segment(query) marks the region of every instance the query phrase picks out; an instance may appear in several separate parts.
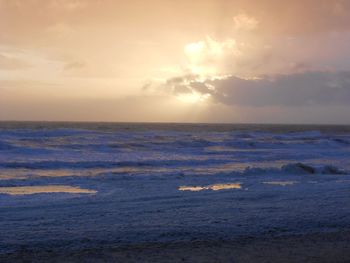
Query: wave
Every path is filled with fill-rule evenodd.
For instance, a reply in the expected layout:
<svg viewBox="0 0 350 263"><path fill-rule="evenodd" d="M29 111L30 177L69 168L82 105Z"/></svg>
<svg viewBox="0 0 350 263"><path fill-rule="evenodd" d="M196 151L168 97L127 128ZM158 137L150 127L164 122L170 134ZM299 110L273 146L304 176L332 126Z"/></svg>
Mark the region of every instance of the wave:
<svg viewBox="0 0 350 263"><path fill-rule="evenodd" d="M2 151L15 149L15 147L11 144L6 142L0 141L0 150Z"/></svg>
<svg viewBox="0 0 350 263"><path fill-rule="evenodd" d="M343 138L333 138L333 141L337 143L346 145L350 145L350 140Z"/></svg>
<svg viewBox="0 0 350 263"><path fill-rule="evenodd" d="M299 163L291 163L284 165L279 168L269 167L271 168L255 168L247 167L243 172L244 175L258 174L277 173L294 174L296 175L315 174L342 175L348 174L350 173L342 169L332 165L326 165L318 167L309 165L303 163L297 162Z"/></svg>
<svg viewBox="0 0 350 263"><path fill-rule="evenodd" d="M160 135L155 132L150 132L144 133L131 131L127 133L118 132L112 133L73 129L58 129L54 130L44 129L42 130L28 130L0 131L0 150L7 151L11 151L18 154L25 153L30 149L61 150L66 150L73 151L78 150L92 152L117 152L126 150L155 151L168 152L200 150L208 152L208 147L221 147L235 149L242 149L253 150L258 149L285 150L316 149L322 150L321 147L335 147L344 149L348 149L350 145L350 136L347 134L338 135L340 134L327 135L317 131L278 133L256 132L252 131L240 132L214 133L216 134L201 133L193 134L182 132L162 132Z"/></svg>
<svg viewBox="0 0 350 263"><path fill-rule="evenodd" d="M207 159L191 159L154 160L126 161L45 161L23 162L0 162L0 168L15 169L80 169L103 168L128 167L179 167L179 169L183 166L200 166L204 167L207 165L214 165L227 163L227 160L215 160L211 159L208 163Z"/></svg>

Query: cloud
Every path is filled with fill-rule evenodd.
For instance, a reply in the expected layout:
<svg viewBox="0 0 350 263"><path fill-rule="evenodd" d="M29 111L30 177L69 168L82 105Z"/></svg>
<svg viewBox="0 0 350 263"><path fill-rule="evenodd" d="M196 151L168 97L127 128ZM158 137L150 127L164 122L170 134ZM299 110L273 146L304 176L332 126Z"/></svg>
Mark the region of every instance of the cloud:
<svg viewBox="0 0 350 263"><path fill-rule="evenodd" d="M69 11L74 11L82 9L86 7L89 1L75 0L50 0L52 1L47 1L50 8L57 9L57 8L61 8L65 9Z"/></svg>
<svg viewBox="0 0 350 263"><path fill-rule="evenodd" d="M245 79L233 76L221 79L201 81L187 81L187 84L183 84L183 90L187 89L196 92L203 94L210 94L214 101L228 105L255 107L276 106L294 107L303 106L326 105L347 105L350 100L350 71L333 72L315 71L307 71L309 72L276 75L272 76L266 76L256 79ZM184 76L184 81L178 83L186 83Z"/></svg>
<svg viewBox="0 0 350 263"><path fill-rule="evenodd" d="M237 34L233 34L225 39L216 39L207 36L204 40L191 43L185 46L184 52L188 59L188 65L184 67L184 74L170 78L160 85L160 88L178 97L187 94L198 94L210 97L213 102L235 107L278 107L282 108L299 107L332 107L340 105L347 107L350 97L350 72L345 64L331 62L332 54L329 48L340 47L341 39L336 36L321 34L317 37L301 36L295 38L284 35L269 37L255 36L255 30L265 26L259 19L242 12L232 18ZM326 17L341 16L334 20L336 24L346 18L342 17L343 8L350 8L346 2L340 1L320 1L321 7L317 7L315 11L310 13L310 23L314 25L323 22L318 19L318 15L327 13ZM301 5L289 4L294 8L291 12L301 9ZM320 39L324 45L320 48L315 46ZM317 3L310 0L305 4L308 5ZM338 49L344 58L347 54ZM277 4L276 9L283 8ZM239 31L246 31L243 35ZM293 20L296 24L300 22Z"/></svg>
<svg viewBox="0 0 350 263"><path fill-rule="evenodd" d="M253 17L249 16L246 14L242 12L243 13L240 13L233 18L234 24L234 28L237 30L252 30L256 29L259 23L259 21Z"/></svg>
<svg viewBox="0 0 350 263"><path fill-rule="evenodd" d="M16 70L23 69L31 67L29 64L24 61L21 60L10 56L0 54L0 70Z"/></svg>
<svg viewBox="0 0 350 263"><path fill-rule="evenodd" d="M238 3L233 1L229 7L239 8L255 18L259 23L259 30L269 34L278 34L297 35L304 34L339 31L345 31L350 29L350 18L349 14L350 10L350 1L344 0L297 0L291 1L269 0L238 0ZM250 21L242 17L241 21ZM245 25L248 23L237 23Z"/></svg>
<svg viewBox="0 0 350 263"><path fill-rule="evenodd" d="M234 39L227 39L223 41L217 41L212 38L208 36L204 40L187 44L184 49L184 52L187 57L189 61L188 70L194 74L205 76L220 74L225 70L225 64L228 58L236 57L240 56L241 52L238 45Z"/></svg>
<svg viewBox="0 0 350 263"><path fill-rule="evenodd" d="M72 62L66 63L64 66L64 70L68 70L67 71L71 70L80 69L86 67L86 63L81 61L74 61Z"/></svg>
<svg viewBox="0 0 350 263"><path fill-rule="evenodd" d="M74 28L70 25L66 24L68 23L59 22L49 26L46 29L46 33L47 33L51 36L57 38L63 38L71 36L75 33Z"/></svg>
<svg viewBox="0 0 350 263"><path fill-rule="evenodd" d="M250 77L264 73L271 68L266 66L266 61L271 59L271 50L260 43L262 41L254 38L244 41L240 38L235 38L229 37L222 40L216 39L208 36L203 40L190 43L184 46L184 53L187 59L188 64L182 67L186 70L185 71L199 76L203 79L232 74L239 76Z"/></svg>

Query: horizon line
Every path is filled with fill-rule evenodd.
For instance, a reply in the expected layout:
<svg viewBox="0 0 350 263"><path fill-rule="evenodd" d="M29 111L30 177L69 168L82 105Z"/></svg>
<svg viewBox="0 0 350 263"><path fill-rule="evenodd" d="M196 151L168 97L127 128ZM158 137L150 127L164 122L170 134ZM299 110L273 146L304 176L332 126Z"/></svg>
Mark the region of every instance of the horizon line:
<svg viewBox="0 0 350 263"><path fill-rule="evenodd" d="M89 123L112 124L170 124L177 125L181 124L190 125L274 125L295 126L299 125L320 126L350 126L350 123L302 123L304 122L296 123L298 122L292 123L285 123L277 122L273 123L263 122L260 123L256 122L177 122L155 121L144 121L146 122L138 121L99 121L91 120L93 121L73 120L0 120L0 123L84 123L89 124Z"/></svg>

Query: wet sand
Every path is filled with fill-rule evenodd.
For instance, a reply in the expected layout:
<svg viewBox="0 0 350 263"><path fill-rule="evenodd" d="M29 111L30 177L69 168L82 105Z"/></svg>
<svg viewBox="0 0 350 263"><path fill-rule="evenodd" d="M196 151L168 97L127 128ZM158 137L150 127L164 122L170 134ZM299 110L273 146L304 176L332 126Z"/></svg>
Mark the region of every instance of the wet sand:
<svg viewBox="0 0 350 263"><path fill-rule="evenodd" d="M259 237L244 237L229 241L201 241L170 243L152 243L127 245L112 247L99 247L74 251L32 250L23 249L17 252L3 255L0 255L0 262L115 262L236 262L240 263L261 262L341 262L350 262L350 230L332 233L318 233L303 235L283 236L275 237L271 236Z"/></svg>

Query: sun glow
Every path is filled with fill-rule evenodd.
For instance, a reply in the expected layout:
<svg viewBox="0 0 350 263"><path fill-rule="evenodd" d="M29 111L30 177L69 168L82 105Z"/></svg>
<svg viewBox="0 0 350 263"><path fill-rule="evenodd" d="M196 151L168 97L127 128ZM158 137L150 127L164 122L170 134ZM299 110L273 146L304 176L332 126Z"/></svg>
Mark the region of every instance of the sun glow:
<svg viewBox="0 0 350 263"><path fill-rule="evenodd" d="M182 102L187 103L193 104L198 103L204 102L205 101L209 99L211 95L209 94L201 94L196 92L192 92L192 93L185 94L181 94L177 96L177 99Z"/></svg>
<svg viewBox="0 0 350 263"><path fill-rule="evenodd" d="M208 78L215 75L220 75L225 73L226 58L229 56L239 57L241 54L235 39L230 38L223 41L218 41L208 36L204 40L187 44L184 48L184 52L187 58L189 63L187 66L190 72L203 78Z"/></svg>

